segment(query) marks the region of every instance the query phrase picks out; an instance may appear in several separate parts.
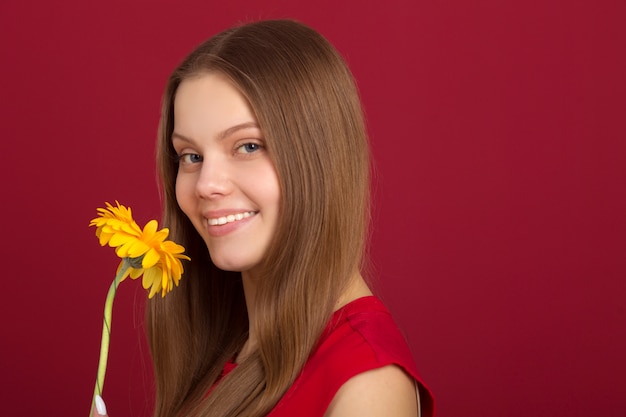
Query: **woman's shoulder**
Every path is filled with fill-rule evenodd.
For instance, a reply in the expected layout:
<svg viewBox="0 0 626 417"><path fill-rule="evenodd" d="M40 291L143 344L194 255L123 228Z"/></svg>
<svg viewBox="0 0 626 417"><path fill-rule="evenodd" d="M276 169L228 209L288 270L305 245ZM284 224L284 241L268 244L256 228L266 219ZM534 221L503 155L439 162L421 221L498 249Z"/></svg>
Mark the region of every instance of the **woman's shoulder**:
<svg viewBox="0 0 626 417"><path fill-rule="evenodd" d="M419 379L416 367L406 340L384 304L376 296L367 296L355 300L336 311L321 338L317 348L309 361L313 367L320 366L320 372L330 379L339 379L342 384L349 378L359 373L389 365L397 365L414 378Z"/></svg>
<svg viewBox="0 0 626 417"><path fill-rule="evenodd" d="M335 395L325 413L325 417L384 417L388 416L403 417L414 417L419 416L420 404L415 381L399 367L394 365L388 365L367 371L354 376L341 386Z"/></svg>
<svg viewBox="0 0 626 417"><path fill-rule="evenodd" d="M393 365L421 384L411 353L404 338L384 304L375 296L365 296L357 299L347 304L335 312L322 335L318 344L299 376L278 405L276 410L289 410L289 404L316 408L318 412L312 412L310 416L322 416L341 387L348 381L361 374ZM426 390L427 397L427 407L430 396ZM274 417L283 414L270 414Z"/></svg>

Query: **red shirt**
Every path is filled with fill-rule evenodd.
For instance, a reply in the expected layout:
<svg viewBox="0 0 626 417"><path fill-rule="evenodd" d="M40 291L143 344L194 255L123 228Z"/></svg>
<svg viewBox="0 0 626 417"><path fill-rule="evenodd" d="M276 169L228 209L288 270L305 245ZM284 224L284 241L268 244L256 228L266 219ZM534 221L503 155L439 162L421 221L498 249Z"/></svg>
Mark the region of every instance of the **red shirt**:
<svg viewBox="0 0 626 417"><path fill-rule="evenodd" d="M397 365L414 378L420 385L421 412L423 417L432 417L434 413L434 404L432 394L419 378L416 367L406 342L385 306L376 297L370 296L357 299L335 312L321 337L317 347L292 385L267 417L322 417L339 388L351 378L366 371L390 365ZM227 363L224 370L224 376L235 368L235 364Z"/></svg>

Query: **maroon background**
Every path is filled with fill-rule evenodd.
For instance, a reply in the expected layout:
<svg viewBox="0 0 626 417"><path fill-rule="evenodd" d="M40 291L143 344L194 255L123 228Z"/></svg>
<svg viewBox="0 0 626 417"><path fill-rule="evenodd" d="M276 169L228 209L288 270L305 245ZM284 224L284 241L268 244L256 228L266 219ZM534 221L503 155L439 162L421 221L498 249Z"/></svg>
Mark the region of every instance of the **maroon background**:
<svg viewBox="0 0 626 417"><path fill-rule="evenodd" d="M102 203L117 199L132 207L140 224L160 214L152 151L162 90L168 73L198 42L238 21L292 16L319 29L344 53L358 80L367 113L377 170L372 255L383 297L406 332L422 374L437 395L439 416L622 416L626 407L626 256L626 46L624 1L440 1L319 1L295 5L293 1L144 2L23 2L6 0L0 3L2 205L2 275L0 377L0 407L3 415L88 415L98 355L103 301L117 262L112 250L100 248L88 223ZM112 346L105 398L113 417L148 415L152 384L141 326L145 293L137 282L124 282L115 305Z"/></svg>

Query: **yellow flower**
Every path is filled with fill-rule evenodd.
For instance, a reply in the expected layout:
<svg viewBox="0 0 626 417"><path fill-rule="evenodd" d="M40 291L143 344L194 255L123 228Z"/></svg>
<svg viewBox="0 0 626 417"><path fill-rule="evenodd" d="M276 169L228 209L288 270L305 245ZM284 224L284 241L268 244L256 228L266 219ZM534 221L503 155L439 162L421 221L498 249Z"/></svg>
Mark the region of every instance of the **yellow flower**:
<svg viewBox="0 0 626 417"><path fill-rule="evenodd" d="M127 268L121 280L129 276L134 280L143 275L142 284L145 289L150 289L149 298L153 297L158 291L162 291L162 296L173 289L174 285L178 285L183 272L182 259L190 260L189 256L183 255L184 247L166 239L170 231L166 228L157 231L158 225L157 220L150 220L142 230L133 219L131 209L120 204L116 200L116 207L106 202L106 208L97 208L98 216L90 221L90 226L96 226L96 234L102 246L106 245L115 248L116 253L122 260L118 268L118 274L126 262Z"/></svg>

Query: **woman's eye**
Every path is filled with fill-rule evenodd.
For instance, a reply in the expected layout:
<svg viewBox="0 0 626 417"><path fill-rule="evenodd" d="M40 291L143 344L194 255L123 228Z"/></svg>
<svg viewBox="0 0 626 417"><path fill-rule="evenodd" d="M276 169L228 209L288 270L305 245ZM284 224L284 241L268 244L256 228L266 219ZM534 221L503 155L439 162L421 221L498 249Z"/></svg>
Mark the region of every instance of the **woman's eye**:
<svg viewBox="0 0 626 417"><path fill-rule="evenodd" d="M262 146L256 143L247 143L240 146L236 149L237 153L249 154L258 151L261 147Z"/></svg>
<svg viewBox="0 0 626 417"><path fill-rule="evenodd" d="M202 162L203 158L199 154L186 153L179 156L179 162L183 164L192 164Z"/></svg>

